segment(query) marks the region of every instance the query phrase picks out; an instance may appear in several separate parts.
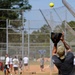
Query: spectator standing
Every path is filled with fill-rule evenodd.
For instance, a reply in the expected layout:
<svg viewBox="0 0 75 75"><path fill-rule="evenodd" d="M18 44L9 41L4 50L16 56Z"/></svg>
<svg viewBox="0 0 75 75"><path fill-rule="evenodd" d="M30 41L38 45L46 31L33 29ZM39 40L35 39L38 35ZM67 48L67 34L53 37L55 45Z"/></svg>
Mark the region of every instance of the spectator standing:
<svg viewBox="0 0 75 75"><path fill-rule="evenodd" d="M28 65L29 59L26 55L23 59L24 63L24 69L28 70Z"/></svg>
<svg viewBox="0 0 75 75"><path fill-rule="evenodd" d="M4 74L7 75L10 73L9 68L9 64L10 62L8 54L6 54L5 58L6 56L5 63L4 70Z"/></svg>
<svg viewBox="0 0 75 75"><path fill-rule="evenodd" d="M18 73L19 61L17 57L15 56L13 59L13 63L14 73L17 74Z"/></svg>
<svg viewBox="0 0 75 75"><path fill-rule="evenodd" d="M40 60L40 65L41 71L44 71L44 58L43 56Z"/></svg>

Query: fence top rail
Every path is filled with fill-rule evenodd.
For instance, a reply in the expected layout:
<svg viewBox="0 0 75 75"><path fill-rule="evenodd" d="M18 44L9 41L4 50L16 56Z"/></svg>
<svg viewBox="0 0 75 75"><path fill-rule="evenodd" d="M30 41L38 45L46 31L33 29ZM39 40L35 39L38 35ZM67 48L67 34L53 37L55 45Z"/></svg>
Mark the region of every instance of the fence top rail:
<svg viewBox="0 0 75 75"><path fill-rule="evenodd" d="M8 10L13 11L24 11L26 9L0 9L2 11L10 11Z"/></svg>

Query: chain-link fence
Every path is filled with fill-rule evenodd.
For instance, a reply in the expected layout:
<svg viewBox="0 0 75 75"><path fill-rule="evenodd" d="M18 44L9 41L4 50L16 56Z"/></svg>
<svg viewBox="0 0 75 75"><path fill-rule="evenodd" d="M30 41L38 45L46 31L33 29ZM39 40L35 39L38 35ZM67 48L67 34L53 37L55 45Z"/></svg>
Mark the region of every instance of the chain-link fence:
<svg viewBox="0 0 75 75"><path fill-rule="evenodd" d="M10 19L4 20L0 20L0 25L3 21L4 23L5 21L6 27L0 27L0 31L5 33L0 35L1 42L0 43L0 56L4 56L7 52L10 56L14 56L17 55L19 57L24 57L26 55L31 59L29 60L34 60L34 59L38 60L43 54L45 56L43 57L50 58L51 56L52 46L50 42L50 35L52 30L59 32L60 32L64 31L65 33L65 37L66 41L70 44L73 49L74 52L75 50L75 35L74 31L75 30L74 26L73 28L69 26L69 24L72 25L74 24L69 22L75 22L75 19L69 12L65 7L58 7L60 8L46 9L42 9L44 10L38 9L40 10L35 10L27 11L23 12L22 18L21 20L17 19L19 20L8 20Z"/></svg>

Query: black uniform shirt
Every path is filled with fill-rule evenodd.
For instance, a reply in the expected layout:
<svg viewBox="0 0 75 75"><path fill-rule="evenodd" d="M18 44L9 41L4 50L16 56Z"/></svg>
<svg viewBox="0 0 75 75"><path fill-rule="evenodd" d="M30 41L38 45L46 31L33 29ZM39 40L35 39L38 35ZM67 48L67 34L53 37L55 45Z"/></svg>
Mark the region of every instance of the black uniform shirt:
<svg viewBox="0 0 75 75"><path fill-rule="evenodd" d="M58 69L60 74L58 75L75 75L75 74L72 74L74 64L73 66L73 64L74 56L72 52L67 52L67 53L64 59L62 61L57 55L53 55L52 58L53 63L55 64Z"/></svg>

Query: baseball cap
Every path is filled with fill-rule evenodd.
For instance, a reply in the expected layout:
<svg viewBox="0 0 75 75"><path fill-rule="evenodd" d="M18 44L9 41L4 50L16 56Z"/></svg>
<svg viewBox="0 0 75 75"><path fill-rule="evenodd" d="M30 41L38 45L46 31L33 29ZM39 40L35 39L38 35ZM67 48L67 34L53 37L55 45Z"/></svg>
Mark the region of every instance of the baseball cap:
<svg viewBox="0 0 75 75"><path fill-rule="evenodd" d="M57 52L57 53L60 58L60 59L64 59L65 57L65 50L64 46L60 45L59 47L58 45Z"/></svg>

